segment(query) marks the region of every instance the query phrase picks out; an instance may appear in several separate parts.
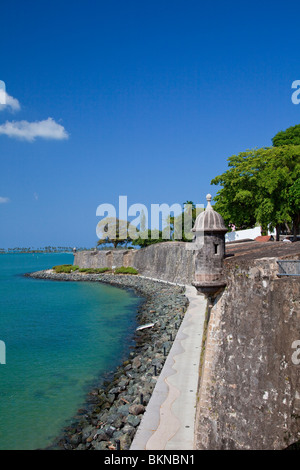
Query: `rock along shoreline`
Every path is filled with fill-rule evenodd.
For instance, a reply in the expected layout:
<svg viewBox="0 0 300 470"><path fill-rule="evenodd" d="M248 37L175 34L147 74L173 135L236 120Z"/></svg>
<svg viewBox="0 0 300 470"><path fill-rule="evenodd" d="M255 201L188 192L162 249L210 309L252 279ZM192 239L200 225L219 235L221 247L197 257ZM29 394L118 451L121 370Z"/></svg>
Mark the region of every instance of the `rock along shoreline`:
<svg viewBox="0 0 300 470"><path fill-rule="evenodd" d="M172 285L154 280L146 279L136 275L116 275L110 274L56 273L50 269L26 274L27 277L59 281L78 281L106 283L116 287L133 290L138 295L144 298L137 312L137 321L140 326L154 323L154 326L133 332L134 346L126 360L111 375L109 380L91 390L87 396L85 409L79 410L61 434L48 449L55 450L128 450L131 444L156 384L159 375L188 306L188 300L184 294L185 287Z"/></svg>

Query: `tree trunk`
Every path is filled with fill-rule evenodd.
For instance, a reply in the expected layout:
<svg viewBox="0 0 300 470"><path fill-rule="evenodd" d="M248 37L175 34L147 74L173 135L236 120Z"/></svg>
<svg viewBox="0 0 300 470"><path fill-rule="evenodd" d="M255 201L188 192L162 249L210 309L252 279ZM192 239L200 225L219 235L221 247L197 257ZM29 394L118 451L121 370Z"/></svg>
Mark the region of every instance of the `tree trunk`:
<svg viewBox="0 0 300 470"><path fill-rule="evenodd" d="M293 219L293 241L297 241L297 238L299 227L300 216L299 215L297 216Z"/></svg>
<svg viewBox="0 0 300 470"><path fill-rule="evenodd" d="M280 239L280 224L279 224L275 226L276 230L276 241L279 241Z"/></svg>

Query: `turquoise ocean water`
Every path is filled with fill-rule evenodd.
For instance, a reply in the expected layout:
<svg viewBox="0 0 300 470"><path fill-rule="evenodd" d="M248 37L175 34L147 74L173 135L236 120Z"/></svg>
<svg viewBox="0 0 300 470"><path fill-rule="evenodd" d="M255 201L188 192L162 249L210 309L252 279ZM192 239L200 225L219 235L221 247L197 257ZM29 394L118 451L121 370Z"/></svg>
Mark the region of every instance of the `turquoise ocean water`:
<svg viewBox="0 0 300 470"><path fill-rule="evenodd" d="M0 450L16 450L45 448L84 404L86 394L94 381L108 371L112 371L127 353L132 342L132 335L136 326L136 310L142 300L130 292L99 283L77 282L62 282L24 278L24 273L50 268L57 264L73 264L73 254L6 254L0 256L0 340L6 344L6 364L0 364Z"/></svg>

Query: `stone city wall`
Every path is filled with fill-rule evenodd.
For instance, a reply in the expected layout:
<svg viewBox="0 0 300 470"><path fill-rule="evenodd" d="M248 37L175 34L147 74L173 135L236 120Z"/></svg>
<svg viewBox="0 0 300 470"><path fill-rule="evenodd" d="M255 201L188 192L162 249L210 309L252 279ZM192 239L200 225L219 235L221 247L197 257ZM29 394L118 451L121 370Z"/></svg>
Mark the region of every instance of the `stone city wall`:
<svg viewBox="0 0 300 470"><path fill-rule="evenodd" d="M227 287L208 309L208 317L206 339L202 353L198 395L195 446L198 449L283 449L300 440L300 364L295 363L294 341L300 341L300 277L277 277L278 265L274 257L256 259L232 257L225 260L224 271ZM194 278L194 252L186 249L183 242L165 242L139 250L124 250L76 253L74 262L81 267L131 266L136 268L142 275L176 283L191 284ZM279 245L282 253L295 247L291 244L292 248ZM273 248L266 244L266 253ZM300 351L297 357L300 363ZM293 254L292 259L298 258Z"/></svg>
<svg viewBox="0 0 300 470"><path fill-rule="evenodd" d="M228 260L225 264L225 272L227 287L222 295L215 301L210 310L204 359L201 373L197 415L197 449L283 449L300 439L300 365L293 360L293 343L300 339L300 280L293 277L277 278L278 268L275 257L255 260Z"/></svg>
<svg viewBox="0 0 300 470"><path fill-rule="evenodd" d="M193 251L186 249L186 243L182 242L166 242L156 244L137 250L113 250L107 251L105 250L77 252L73 263L81 268L93 268L131 266L138 270L139 274L150 277L172 282L184 284L191 284L194 277L194 266Z"/></svg>

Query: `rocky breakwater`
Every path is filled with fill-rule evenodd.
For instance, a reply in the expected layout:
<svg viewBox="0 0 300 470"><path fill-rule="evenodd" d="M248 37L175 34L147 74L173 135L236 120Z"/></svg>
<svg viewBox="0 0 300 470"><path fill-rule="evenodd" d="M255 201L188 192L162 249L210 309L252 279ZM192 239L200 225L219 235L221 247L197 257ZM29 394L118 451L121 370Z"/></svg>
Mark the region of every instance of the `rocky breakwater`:
<svg viewBox="0 0 300 470"><path fill-rule="evenodd" d="M145 300L140 306L137 313L137 319L140 326L152 324L154 325L133 332L135 345L129 354L128 359L119 366L110 380L95 388L88 395L86 409L79 411L70 424L54 444L52 448L71 450L128 450L140 423L143 414L150 399L160 373L188 305L188 301L184 294L184 288L135 276L125 275L66 273L57 274L49 270L30 274L28 276L41 279L50 279L64 281L75 281L104 282L121 288L132 289L139 295L143 296Z"/></svg>

